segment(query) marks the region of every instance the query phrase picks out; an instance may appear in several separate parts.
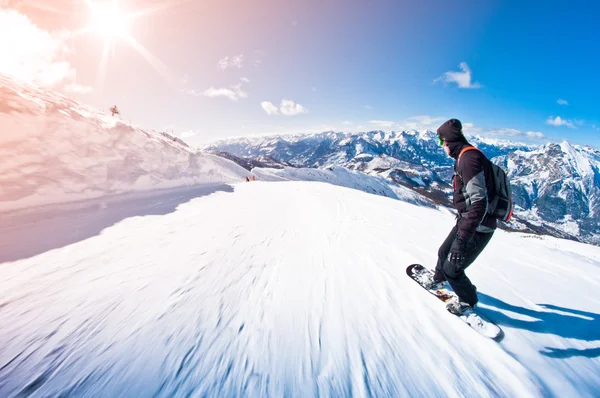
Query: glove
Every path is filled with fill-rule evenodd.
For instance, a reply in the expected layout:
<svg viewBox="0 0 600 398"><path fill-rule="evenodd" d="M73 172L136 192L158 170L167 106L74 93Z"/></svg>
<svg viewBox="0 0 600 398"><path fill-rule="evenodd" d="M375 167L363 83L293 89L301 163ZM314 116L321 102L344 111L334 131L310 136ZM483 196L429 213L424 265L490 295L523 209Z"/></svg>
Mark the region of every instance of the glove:
<svg viewBox="0 0 600 398"><path fill-rule="evenodd" d="M461 236L457 236L452 245L449 253L447 259L449 262L456 266L462 265L466 258L466 254L467 240Z"/></svg>

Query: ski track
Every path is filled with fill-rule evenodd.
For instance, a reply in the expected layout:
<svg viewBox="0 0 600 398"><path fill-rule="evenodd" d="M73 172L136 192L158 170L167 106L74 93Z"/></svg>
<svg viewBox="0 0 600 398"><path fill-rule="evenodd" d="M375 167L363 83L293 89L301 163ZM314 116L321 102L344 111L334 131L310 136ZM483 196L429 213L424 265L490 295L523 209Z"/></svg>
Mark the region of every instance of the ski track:
<svg viewBox="0 0 600 398"><path fill-rule="evenodd" d="M573 275L573 269L548 260L554 252L540 244L500 232L469 273L482 295L482 309L504 329L507 337L500 344L481 337L446 311L443 305L405 275L406 266L417 261L433 268L438 247L453 223L450 215L350 189L318 183L254 183L236 185L234 192L219 192L189 200L175 199L172 213L127 218L82 241L11 262L0 263L2 300L0 306L0 396L102 396L111 397L258 396L377 396L595 396L600 388L597 331L600 317L593 313L599 263L576 261L591 274L589 279ZM506 244L514 244L515 258L506 259ZM538 317L547 317L542 326L530 326ZM573 330L559 325L567 320L573 324ZM533 276L540 284L531 287ZM71 222L66 217L56 222Z"/></svg>

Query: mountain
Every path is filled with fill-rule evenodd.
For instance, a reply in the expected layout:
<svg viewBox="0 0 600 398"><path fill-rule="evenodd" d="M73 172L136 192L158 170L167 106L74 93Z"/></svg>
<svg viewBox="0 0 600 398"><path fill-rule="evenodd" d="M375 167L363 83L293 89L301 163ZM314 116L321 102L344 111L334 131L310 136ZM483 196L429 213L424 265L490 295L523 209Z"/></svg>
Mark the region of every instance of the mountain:
<svg viewBox="0 0 600 398"><path fill-rule="evenodd" d="M20 83L0 75L0 189L0 213L36 206L80 200L137 191L145 191L209 183L242 181L249 173L237 164L213 154L199 153L177 138L163 132L156 132L140 128L76 102L55 92Z"/></svg>
<svg viewBox="0 0 600 398"><path fill-rule="evenodd" d="M508 170L514 193L516 207L515 218L506 228L548 234L553 236L573 239L600 245L600 164L599 151L592 148L573 145L567 142L537 146L507 141L491 140L479 136L469 137L471 143L477 146L493 161ZM418 132L414 131L392 132L373 131L365 133L350 133L328 132L315 134L261 137L247 137L217 141L203 147L202 150L225 152L244 159L266 157L298 167L317 168L327 168L333 165L387 178L395 183L412 189L441 204L450 205L451 182L453 162L438 144L435 132L431 131Z"/></svg>
<svg viewBox="0 0 600 398"><path fill-rule="evenodd" d="M38 396L42 397L71 396L148 397L218 396L223 397L343 397L364 396L383 397L442 396L595 397L600 389L600 316L596 297L600 280L600 247L548 237L498 231L480 258L468 270L479 290L480 310L503 327L506 337L500 344L481 336L445 310L445 306L406 276L405 269L410 263L435 264L438 246L452 226L454 216L444 211L330 184L314 175L315 181L294 181L237 183L232 190L190 195L172 194L151 200L115 202L99 212L96 207L39 217L34 224L14 223L11 228L0 228L0 243L20 233L29 252L44 241L32 238L42 228L55 234L89 232L67 245L57 245L32 257L16 257L11 263L0 262L2 273L0 280L0 397Z"/></svg>

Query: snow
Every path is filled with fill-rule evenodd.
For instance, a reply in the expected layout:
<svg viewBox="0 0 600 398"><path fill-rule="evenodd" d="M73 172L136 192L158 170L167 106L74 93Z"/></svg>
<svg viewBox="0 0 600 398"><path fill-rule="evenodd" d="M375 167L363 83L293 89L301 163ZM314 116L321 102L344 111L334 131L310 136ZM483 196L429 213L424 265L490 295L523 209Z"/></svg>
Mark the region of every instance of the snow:
<svg viewBox="0 0 600 398"><path fill-rule="evenodd" d="M211 154L198 153L181 142L162 134L144 130L79 104L55 93L16 83L0 75L0 101L8 105L0 106L0 146L3 152L0 158L0 212L61 202L75 201L128 192L185 186L206 183L237 182L242 181L248 173L243 168L232 162Z"/></svg>
<svg viewBox="0 0 600 398"><path fill-rule="evenodd" d="M500 344L482 337L447 312L442 304L405 276L405 265L416 262L433 265L437 248L454 221L450 214L355 190L318 182L291 181L276 183L259 181L235 185L234 190L209 189L205 192L166 194L154 199L125 199L100 209L93 207L37 219L35 225L13 221L10 233L4 224L0 236L26 235L30 230L72 231L71 241L27 258L26 246L12 253L13 261L1 263L0 342L0 395L9 397L34 392L40 396L92 394L101 390L105 396L216 396L417 396L594 396L600 387L599 322L597 290L600 283L600 248L553 239L526 239L525 235L499 232L469 272L480 293L482 311L502 326L507 337ZM41 242L33 239L25 242L34 247Z"/></svg>
<svg viewBox="0 0 600 398"><path fill-rule="evenodd" d="M392 184L383 176L371 176L339 166L331 166L327 169L299 168L267 169L269 168L253 168L252 172L260 181L308 181L323 182L359 190L369 193L402 200L408 202L433 207L433 203L428 200L414 191L399 185Z"/></svg>
<svg viewBox="0 0 600 398"><path fill-rule="evenodd" d="M581 148L577 148L571 144L564 140L560 145L562 150L565 154L567 159L572 167L577 171L577 173L583 177L590 176L593 178L594 172L589 160L585 156L580 153Z"/></svg>

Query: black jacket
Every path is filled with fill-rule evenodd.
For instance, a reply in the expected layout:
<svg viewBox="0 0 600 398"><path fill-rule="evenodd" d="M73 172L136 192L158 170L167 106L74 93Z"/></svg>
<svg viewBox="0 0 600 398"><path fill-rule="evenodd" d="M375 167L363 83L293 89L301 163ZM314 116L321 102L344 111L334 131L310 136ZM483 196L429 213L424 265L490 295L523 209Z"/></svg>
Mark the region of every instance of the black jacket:
<svg viewBox="0 0 600 398"><path fill-rule="evenodd" d="M469 240L477 232L493 232L496 228L496 218L487 214L488 200L494 193L492 164L484 154L477 150L467 150L454 165L455 173L453 179L454 192L453 197L453 203L459 214L457 225L458 229L457 234ZM451 156L457 159L461 150L471 144L465 143L451 148Z"/></svg>

